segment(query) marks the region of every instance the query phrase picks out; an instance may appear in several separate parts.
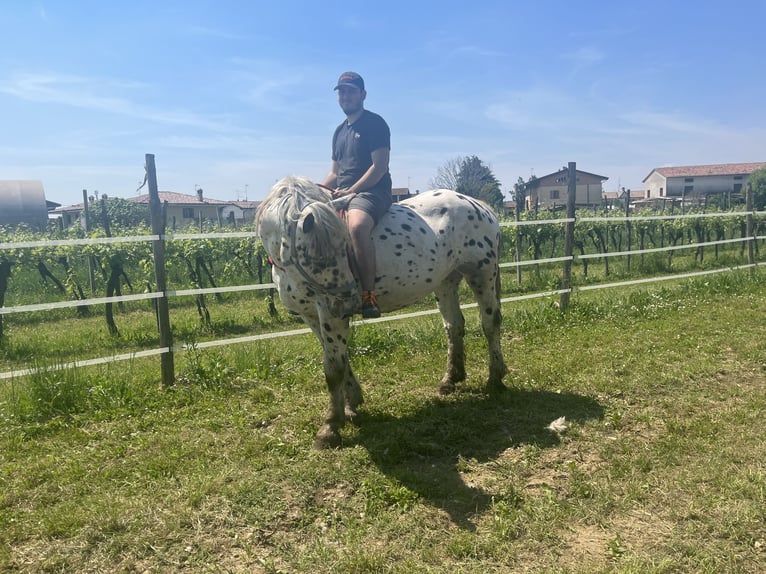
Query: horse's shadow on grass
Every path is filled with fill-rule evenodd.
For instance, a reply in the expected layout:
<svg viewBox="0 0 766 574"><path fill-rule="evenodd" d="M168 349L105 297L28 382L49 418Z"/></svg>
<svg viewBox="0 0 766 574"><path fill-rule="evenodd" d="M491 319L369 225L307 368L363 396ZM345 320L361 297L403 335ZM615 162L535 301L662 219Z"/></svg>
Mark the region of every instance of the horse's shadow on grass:
<svg viewBox="0 0 766 574"><path fill-rule="evenodd" d="M466 390L446 399L433 399L411 414L400 416L362 409L357 420L359 432L353 442L366 448L381 471L449 515L454 523L464 528L473 529L471 517L490 506L493 496L502 496L503 492L493 493L465 484L458 467L471 461L486 462L496 459L507 448L529 445L545 448L555 447L560 441L559 436L546 427L555 419L564 415L569 423L603 419L604 409L596 400L578 394L516 389L493 395L471 394Z"/></svg>

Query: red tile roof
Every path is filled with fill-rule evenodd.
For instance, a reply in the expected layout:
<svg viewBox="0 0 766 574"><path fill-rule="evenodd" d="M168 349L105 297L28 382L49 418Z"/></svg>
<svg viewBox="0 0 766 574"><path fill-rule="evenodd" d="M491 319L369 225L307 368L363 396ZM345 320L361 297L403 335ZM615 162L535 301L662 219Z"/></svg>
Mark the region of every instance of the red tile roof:
<svg viewBox="0 0 766 574"><path fill-rule="evenodd" d="M766 162L759 162L757 163L743 163L719 164L688 166L666 167L655 168L643 181L646 181L651 174L656 172L666 177L695 177L719 175L748 175L761 168L766 168Z"/></svg>
<svg viewBox="0 0 766 574"><path fill-rule="evenodd" d="M197 195L184 194L175 192L159 191L158 193L161 203L166 201L171 205L177 206L206 205L238 205L249 202L240 202L217 200L219 199L204 198L201 202ZM83 203L79 203L73 205L60 207L52 211L55 213L67 212L74 211L81 211L83 208ZM140 204L149 204L149 194L139 196L123 198L129 201ZM257 205L248 207L257 207L258 202L251 202Z"/></svg>
<svg viewBox="0 0 766 574"><path fill-rule="evenodd" d="M166 201L170 204L177 205L185 204L184 205L214 204L221 205L230 205L234 202L207 198L200 201L198 196L173 192L159 191L158 193L161 203ZM136 197L126 198L130 201L141 204L149 203L149 194L145 194Z"/></svg>

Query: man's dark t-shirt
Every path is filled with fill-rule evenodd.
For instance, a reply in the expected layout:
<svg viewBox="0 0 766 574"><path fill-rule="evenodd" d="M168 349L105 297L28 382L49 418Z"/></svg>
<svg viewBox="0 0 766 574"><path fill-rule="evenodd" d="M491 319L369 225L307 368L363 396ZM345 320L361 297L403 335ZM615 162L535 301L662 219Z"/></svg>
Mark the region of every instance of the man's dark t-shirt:
<svg viewBox="0 0 766 574"><path fill-rule="evenodd" d="M337 127L333 136L332 153L332 160L338 163L337 187L341 189L350 187L360 179L372 164L372 151L383 148L390 149L390 130L384 119L379 115L364 109L362 115L350 126L346 120ZM376 185L365 191L375 193L385 194L390 196L392 187L390 172L386 172Z"/></svg>

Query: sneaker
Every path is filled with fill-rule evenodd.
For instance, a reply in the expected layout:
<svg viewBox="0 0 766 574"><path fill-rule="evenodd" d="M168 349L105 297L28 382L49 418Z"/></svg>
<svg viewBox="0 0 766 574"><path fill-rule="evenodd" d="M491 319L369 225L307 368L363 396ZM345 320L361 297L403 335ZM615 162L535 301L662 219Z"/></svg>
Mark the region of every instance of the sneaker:
<svg viewBox="0 0 766 574"><path fill-rule="evenodd" d="M375 291L363 291L362 296L363 299L361 313L363 318L377 318L381 316L381 312L377 302Z"/></svg>

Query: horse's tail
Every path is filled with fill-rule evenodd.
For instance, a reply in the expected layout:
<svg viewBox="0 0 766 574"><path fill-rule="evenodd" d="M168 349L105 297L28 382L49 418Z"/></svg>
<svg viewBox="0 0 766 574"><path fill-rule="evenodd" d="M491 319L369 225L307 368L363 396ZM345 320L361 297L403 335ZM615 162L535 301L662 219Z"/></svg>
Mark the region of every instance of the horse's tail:
<svg viewBox="0 0 766 574"><path fill-rule="evenodd" d="M503 236L502 229L499 227L497 237L497 251L495 263L495 292L498 304L500 304L501 294L501 282L499 262L500 262L500 255L502 252L503 240Z"/></svg>
<svg viewBox="0 0 766 574"><path fill-rule="evenodd" d="M500 305L501 295L501 281L500 274L499 263L496 263L495 284L495 294L498 305Z"/></svg>

